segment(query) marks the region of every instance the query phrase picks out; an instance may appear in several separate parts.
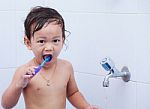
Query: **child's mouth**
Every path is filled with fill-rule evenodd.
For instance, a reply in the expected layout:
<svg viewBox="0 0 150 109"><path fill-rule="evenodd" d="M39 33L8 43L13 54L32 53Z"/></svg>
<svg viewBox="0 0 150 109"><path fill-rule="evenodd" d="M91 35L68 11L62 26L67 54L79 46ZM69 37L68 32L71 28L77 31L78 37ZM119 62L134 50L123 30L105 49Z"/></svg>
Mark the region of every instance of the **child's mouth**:
<svg viewBox="0 0 150 109"><path fill-rule="evenodd" d="M52 58L52 55L50 54L46 55L43 55L43 60L47 61L45 62L50 62Z"/></svg>

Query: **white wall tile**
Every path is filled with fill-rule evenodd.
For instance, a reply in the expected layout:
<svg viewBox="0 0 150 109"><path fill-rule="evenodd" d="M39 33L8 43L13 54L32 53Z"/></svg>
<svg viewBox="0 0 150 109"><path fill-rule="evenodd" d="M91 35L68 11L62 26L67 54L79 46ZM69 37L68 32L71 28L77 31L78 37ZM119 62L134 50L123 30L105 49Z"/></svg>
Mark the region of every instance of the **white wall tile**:
<svg viewBox="0 0 150 109"><path fill-rule="evenodd" d="M141 13L150 13L150 1L148 0L138 0L138 11Z"/></svg>
<svg viewBox="0 0 150 109"><path fill-rule="evenodd" d="M105 0L106 9L108 12L115 13L138 13L138 2L137 1L139 0Z"/></svg>
<svg viewBox="0 0 150 109"><path fill-rule="evenodd" d="M105 109L136 109L136 95L137 97L136 92L136 82L124 82L120 79L115 79L116 78L108 80L110 81L110 83L109 87L104 88L106 89L105 93L107 96L107 108Z"/></svg>
<svg viewBox="0 0 150 109"><path fill-rule="evenodd" d="M138 83L137 86L137 109L150 109L150 102L149 104L150 98L150 92L149 94L150 90L150 84L140 83Z"/></svg>
<svg viewBox="0 0 150 109"><path fill-rule="evenodd" d="M0 68L4 68L15 67L16 65L16 45L17 47L16 41L16 37L14 33L15 29L14 28L15 23L14 22L14 12L8 11L0 11L1 15L0 13L0 35L1 33L0 37L1 41L0 46L1 47L0 60L2 64L1 63Z"/></svg>
<svg viewBox="0 0 150 109"><path fill-rule="evenodd" d="M11 11L9 10L14 10L15 8L15 0L1 0L0 3L0 10Z"/></svg>
<svg viewBox="0 0 150 109"><path fill-rule="evenodd" d="M105 9L105 0L81 0L83 1L79 0L74 0L76 1L72 0L60 0L62 1L56 0L51 1L49 0L45 0L45 5L55 8L55 9L59 9L61 11L76 12L80 12L78 13L83 12L95 12L104 11Z"/></svg>
<svg viewBox="0 0 150 109"><path fill-rule="evenodd" d="M138 35L134 36L134 42L133 40L134 48L134 55L133 60L134 58L134 64L133 62L135 72L134 72L137 76L137 81L147 82L150 83L149 75L150 70L149 65L149 60L148 58L150 54L150 45L149 47L150 33L149 29L150 27L150 15L140 15L135 19L138 19L137 26L137 34Z"/></svg>
<svg viewBox="0 0 150 109"><path fill-rule="evenodd" d="M62 1L57 0L49 1L50 0L45 0L45 5L47 5L58 9L62 11L79 12L79 13L82 12L99 12L106 13L104 12L108 13L106 12L113 13L137 13L138 11L137 4L137 0L114 0L116 1L112 0L87 0L89 1L85 0L81 0L83 1L79 0L74 1L72 0L60 0Z"/></svg>
<svg viewBox="0 0 150 109"><path fill-rule="evenodd" d="M29 10L36 6L44 6L44 0L23 0L19 1L15 1L15 10L20 11L25 11L23 10L31 11Z"/></svg>

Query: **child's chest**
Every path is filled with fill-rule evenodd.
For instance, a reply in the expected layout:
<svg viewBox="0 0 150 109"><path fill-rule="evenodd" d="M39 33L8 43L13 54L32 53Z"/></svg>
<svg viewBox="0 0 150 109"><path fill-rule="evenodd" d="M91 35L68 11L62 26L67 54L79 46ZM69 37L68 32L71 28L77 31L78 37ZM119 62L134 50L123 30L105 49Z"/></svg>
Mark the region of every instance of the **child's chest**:
<svg viewBox="0 0 150 109"><path fill-rule="evenodd" d="M37 96L48 96L52 95L50 96L58 95L56 96L66 93L67 84L69 80L69 77L66 75L60 73L59 75L57 74L56 73L53 77L49 78L47 77L43 77L43 75L38 74L38 76L37 74L35 78L33 78L33 79L28 86L28 89L33 92L35 92L33 93Z"/></svg>

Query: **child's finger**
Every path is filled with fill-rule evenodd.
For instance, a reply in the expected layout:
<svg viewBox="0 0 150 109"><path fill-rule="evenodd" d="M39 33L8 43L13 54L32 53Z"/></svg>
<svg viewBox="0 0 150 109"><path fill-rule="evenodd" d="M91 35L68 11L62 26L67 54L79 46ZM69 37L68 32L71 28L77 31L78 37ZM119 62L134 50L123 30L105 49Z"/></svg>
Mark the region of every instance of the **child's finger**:
<svg viewBox="0 0 150 109"><path fill-rule="evenodd" d="M28 79L33 77L33 75L27 74L23 76L25 78L23 79Z"/></svg>
<svg viewBox="0 0 150 109"><path fill-rule="evenodd" d="M29 68L25 75L35 75L34 67L33 69L31 68L30 70Z"/></svg>
<svg viewBox="0 0 150 109"><path fill-rule="evenodd" d="M99 106L93 105L91 105L92 109L100 109Z"/></svg>
<svg viewBox="0 0 150 109"><path fill-rule="evenodd" d="M35 68L38 68L36 66L32 66L31 69L32 74L35 74Z"/></svg>

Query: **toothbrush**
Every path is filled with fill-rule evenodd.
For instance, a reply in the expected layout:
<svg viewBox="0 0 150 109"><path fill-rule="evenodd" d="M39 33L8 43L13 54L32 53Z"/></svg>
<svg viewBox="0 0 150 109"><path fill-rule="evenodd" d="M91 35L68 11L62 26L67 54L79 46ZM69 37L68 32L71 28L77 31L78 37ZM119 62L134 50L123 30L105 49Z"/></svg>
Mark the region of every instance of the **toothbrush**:
<svg viewBox="0 0 150 109"><path fill-rule="evenodd" d="M45 64L47 62L51 61L52 57L52 55L48 55L50 56L47 56L41 64L36 68L35 69L35 74L34 75L38 73Z"/></svg>

